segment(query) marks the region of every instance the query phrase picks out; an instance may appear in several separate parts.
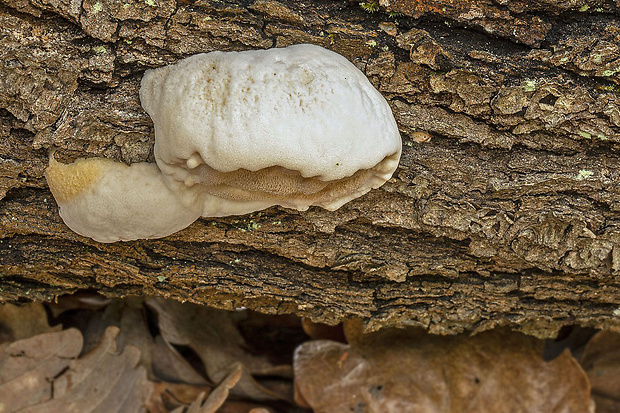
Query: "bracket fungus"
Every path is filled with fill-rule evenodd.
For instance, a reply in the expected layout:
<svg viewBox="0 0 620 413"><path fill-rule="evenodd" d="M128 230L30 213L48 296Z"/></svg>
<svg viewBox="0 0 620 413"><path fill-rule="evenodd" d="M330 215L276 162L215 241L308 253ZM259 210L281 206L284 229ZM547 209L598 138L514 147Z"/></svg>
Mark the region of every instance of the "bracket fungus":
<svg viewBox="0 0 620 413"><path fill-rule="evenodd" d="M300 210L316 205L332 210L384 183L396 169L401 151L401 141L397 126L388 104L360 70L339 54L314 45L296 45L285 48L239 52L216 52L194 55L174 65L148 71L143 78L140 96L142 104L153 120L155 127L155 157L168 182L183 189L192 204L200 203L203 217L250 213L276 204Z"/></svg>
<svg viewBox="0 0 620 413"><path fill-rule="evenodd" d="M147 71L143 77L140 92L141 103L154 122L156 167L140 167L154 181L153 189L167 191L161 202L174 198L190 213L166 227L175 232L193 215L209 217L245 214L275 205L302 210L314 205L333 210L386 182L397 168L401 152L401 141L396 122L385 99L353 64L338 54L315 45L296 45L285 48L237 52L216 52L194 55L173 65ZM63 213L63 219L89 213L92 204L78 206L59 201L61 208L73 211ZM114 230L102 221L98 226L89 223L90 234L82 226L77 232L102 241L99 229ZM137 230L148 237L165 236L164 231ZM122 216L141 207L126 205ZM138 220L127 216L121 218L133 225L139 225ZM106 239L126 239L125 236L106 234ZM57 186L54 195L64 192L58 185L50 183L50 187ZM97 219L114 219L101 213ZM102 205L110 202L100 198Z"/></svg>

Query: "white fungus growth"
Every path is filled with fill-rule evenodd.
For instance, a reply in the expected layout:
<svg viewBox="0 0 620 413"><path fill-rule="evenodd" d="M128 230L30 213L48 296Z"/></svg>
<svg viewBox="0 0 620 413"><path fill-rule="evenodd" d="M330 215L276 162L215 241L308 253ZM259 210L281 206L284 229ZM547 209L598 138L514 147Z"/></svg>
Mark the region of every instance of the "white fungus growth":
<svg viewBox="0 0 620 413"><path fill-rule="evenodd" d="M138 163L128 166L123 163L101 158L79 159L70 164L59 163L51 156L49 165L46 171L47 182L59 206L61 217L68 227L78 234L89 237L100 242L111 242L164 237L187 227L200 216L199 211L192 211L179 202L178 198L164 184L162 175L156 165L151 163Z"/></svg>
<svg viewBox="0 0 620 413"><path fill-rule="evenodd" d="M401 151L401 141L395 120L386 101L362 73L344 57L320 47L311 45L298 45L285 48L239 52L198 54L171 66L148 71L143 78L140 96L142 104L153 120L155 127L155 157L169 184L185 193L188 204L200 203L203 216L221 216L247 213L278 204L303 211L313 204L332 210L384 183L396 169Z"/></svg>
<svg viewBox="0 0 620 413"><path fill-rule="evenodd" d="M152 118L155 126L155 157L157 164L137 164L130 167L104 160L82 160L70 165L60 165L52 159L46 176L61 208L61 215L72 230L102 242L164 236L183 228L200 216L223 216L244 214L276 205L302 210L314 205L333 210L386 182L397 167L401 152L401 141L395 120L386 101L354 65L338 54L314 45L298 45L285 48L254 51L198 54L173 65L145 72L140 91L142 105ZM69 178L78 170L78 179Z"/></svg>

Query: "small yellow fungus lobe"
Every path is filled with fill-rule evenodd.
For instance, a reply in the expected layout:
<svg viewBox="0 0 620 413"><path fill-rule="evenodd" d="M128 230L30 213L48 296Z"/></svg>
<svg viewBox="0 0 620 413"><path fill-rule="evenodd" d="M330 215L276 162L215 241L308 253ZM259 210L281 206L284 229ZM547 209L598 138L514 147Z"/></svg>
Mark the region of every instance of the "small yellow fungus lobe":
<svg viewBox="0 0 620 413"><path fill-rule="evenodd" d="M49 165L45 173L46 178L50 189L55 199L60 203L69 202L80 194L87 190L100 180L103 169L100 162L93 159L79 159L71 164L64 164L57 162L51 155Z"/></svg>

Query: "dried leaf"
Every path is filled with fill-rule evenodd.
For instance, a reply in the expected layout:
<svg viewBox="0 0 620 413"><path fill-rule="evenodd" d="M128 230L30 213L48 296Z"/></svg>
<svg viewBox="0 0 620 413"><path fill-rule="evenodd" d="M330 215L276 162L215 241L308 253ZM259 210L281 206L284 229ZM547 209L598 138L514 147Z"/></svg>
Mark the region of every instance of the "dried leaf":
<svg viewBox="0 0 620 413"><path fill-rule="evenodd" d="M590 380L592 388L593 397L596 403L596 409L597 413L615 413L620 412L620 334L611 332L603 331L596 334L590 341L586 347L581 360L582 365Z"/></svg>
<svg viewBox="0 0 620 413"><path fill-rule="evenodd" d="M542 343L535 339L521 334L501 331L486 332L472 337L449 337L433 336L417 330L401 330L387 329L367 336L353 335L350 346L326 340L312 341L304 344L296 351L294 364L297 396L303 398L316 412L452 412L456 413L479 412L587 412L591 409L588 379L568 352L550 362L542 360Z"/></svg>
<svg viewBox="0 0 620 413"><path fill-rule="evenodd" d="M19 306L10 304L0 304L0 343L25 339L39 334L57 331L61 330L62 326L58 325L50 328L47 315L42 304L38 303L31 303L31 304Z"/></svg>
<svg viewBox="0 0 620 413"><path fill-rule="evenodd" d="M152 350L154 343L154 339L148 327L145 314L144 299L126 299L121 300L115 300L106 310L104 316L104 320L108 319L118 321L120 332L116 338L116 343L119 350L123 349L127 346L134 346L140 349L141 355L139 364L147 369L149 379L154 379L153 368Z"/></svg>
<svg viewBox="0 0 620 413"><path fill-rule="evenodd" d="M176 409L171 413L216 413L218 410L224 403L228 397L230 389L238 383L242 375L242 368L239 363L231 372L209 395L207 399L203 402L206 393L201 393L186 411L182 408Z"/></svg>
<svg viewBox="0 0 620 413"><path fill-rule="evenodd" d="M231 389L238 383L242 376L242 367L239 363L231 372L213 391L209 396L201 408L202 409L193 411L190 407L188 413L215 413L221 407L228 397L229 391Z"/></svg>
<svg viewBox="0 0 620 413"><path fill-rule="evenodd" d="M139 298L113 299L102 311L82 311L88 315L80 319L86 324L80 324L84 335L85 343L83 353L88 352L98 345L108 327L115 326L119 328L120 332L116 338L116 344L119 351L123 350L128 344L140 348L141 354L140 364L147 369L148 377L152 380L157 379L170 382L185 382L200 385L206 385L207 381L198 373L172 348L159 337L159 344L154 340L148 325L146 308L144 306L144 300ZM77 317L67 323L75 322ZM76 301L68 301L73 304Z"/></svg>
<svg viewBox="0 0 620 413"><path fill-rule="evenodd" d="M189 346L200 358L205 367L208 378L215 383L220 382L236 368L237 363L241 363L243 373L241 378L234 390L235 394L255 400L263 400L286 399L287 392L277 393L256 381L252 375L270 375L277 374L282 370L271 365L265 358L252 355L245 350L245 342L232 321L230 312L217 310L206 307L158 299L148 300L147 304L157 312L160 331L163 338L171 344Z"/></svg>
<svg viewBox="0 0 620 413"><path fill-rule="evenodd" d="M181 407L185 407L197 399L200 394L208 394L213 389L209 386L199 385L194 385L182 383L158 382L154 384L154 390L146 406L149 413L167 413Z"/></svg>
<svg viewBox="0 0 620 413"><path fill-rule="evenodd" d="M153 373L158 379L170 382L182 382L198 386L205 386L208 384L206 379L202 376L168 343L160 336L157 336L152 349L153 365Z"/></svg>
<svg viewBox="0 0 620 413"><path fill-rule="evenodd" d="M210 396L213 389L208 386L202 386L179 383L160 382L154 384L154 391L147 405L147 412L153 413L184 412L187 407L198 400L200 400L196 403L202 403L206 396ZM271 411L256 403L246 401L226 400L222 406L216 411L219 413L248 413L254 409L264 409L261 411L257 410L256 413L269 413Z"/></svg>
<svg viewBox="0 0 620 413"><path fill-rule="evenodd" d="M49 400L52 396L52 380L61 372L79 355L82 347L82 335L77 329L69 329L59 332L45 333L26 339L3 345L0 355L0 412L13 412Z"/></svg>
<svg viewBox="0 0 620 413"><path fill-rule="evenodd" d="M142 367L137 365L140 358L140 350L132 346L126 346L122 353L118 354L115 339L119 333L119 329L115 327L109 327L106 331L100 345L80 359L71 361L68 370L53 381L54 391L54 399L20 411L29 413L40 412L136 412L141 410L152 391L153 387L146 377L146 370Z"/></svg>
<svg viewBox="0 0 620 413"><path fill-rule="evenodd" d="M145 315L144 300L136 298L127 298L110 300L110 302L102 311L96 312L83 312L85 313L94 313L87 321L86 325L81 327L84 335L85 343L84 353L90 351L100 343L107 328L113 326L117 327L121 330L116 338L116 344L119 352L127 345L132 345L141 349L141 363L149 372L151 368L151 348L153 344L153 338L149 330Z"/></svg>
<svg viewBox="0 0 620 413"><path fill-rule="evenodd" d="M205 397L205 393L203 392L198 395L198 397L190 404L189 408L184 407L180 407L172 411L171 413L201 413L199 409Z"/></svg>

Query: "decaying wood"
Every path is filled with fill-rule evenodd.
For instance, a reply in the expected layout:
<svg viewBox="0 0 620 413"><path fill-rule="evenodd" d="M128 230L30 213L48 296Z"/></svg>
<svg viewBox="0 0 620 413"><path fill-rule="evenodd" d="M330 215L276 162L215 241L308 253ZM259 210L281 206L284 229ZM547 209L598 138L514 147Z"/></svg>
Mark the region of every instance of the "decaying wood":
<svg viewBox="0 0 620 413"><path fill-rule="evenodd" d="M565 325L577 324L620 330L620 2L551 0L528 2L458 0L354 2L237 1L197 2L166 0L0 0L0 296L1 300L46 299L84 287L115 296L146 295L170 297L230 309L246 307L269 313L298 313L329 324L351 317L362 317L371 330L387 325L420 325L443 335L465 330L482 331L502 324L538 336L549 336ZM153 125L139 104L138 89L143 72L198 52L278 47L298 43L317 43L343 54L361 68L392 105L405 146L400 167L391 182L334 212L312 209L304 213L275 208L246 216L200 220L187 229L162 240L102 244L77 236L65 227L43 177L49 148L57 147L59 160L97 155L126 162L152 161Z"/></svg>

